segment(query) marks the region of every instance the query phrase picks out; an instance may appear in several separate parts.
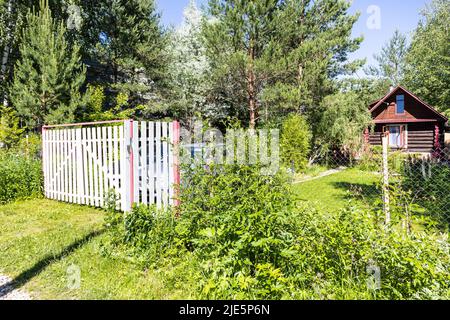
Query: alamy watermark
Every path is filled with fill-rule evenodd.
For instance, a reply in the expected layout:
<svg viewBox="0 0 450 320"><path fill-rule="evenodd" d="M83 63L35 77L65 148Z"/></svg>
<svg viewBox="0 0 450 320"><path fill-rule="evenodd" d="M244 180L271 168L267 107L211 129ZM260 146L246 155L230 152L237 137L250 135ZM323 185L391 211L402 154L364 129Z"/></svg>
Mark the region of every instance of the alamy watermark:
<svg viewBox="0 0 450 320"><path fill-rule="evenodd" d="M381 9L379 6L375 5L371 5L367 8L366 12L369 16L366 21L366 25L369 30L381 30Z"/></svg>
<svg viewBox="0 0 450 320"><path fill-rule="evenodd" d="M75 290L80 289L81 285L81 270L79 266L72 264L67 268L66 273L67 288L70 290Z"/></svg>
<svg viewBox="0 0 450 320"><path fill-rule="evenodd" d="M67 8L67 16L68 14L67 23L67 29L72 30L80 30L82 25L83 19L82 20L81 10L79 6L75 5L69 5Z"/></svg>
<svg viewBox="0 0 450 320"><path fill-rule="evenodd" d="M368 275L367 282L367 286L369 290L373 291L380 290L381 288L381 271L380 267L376 265L374 261L370 260L366 268L366 271Z"/></svg>
<svg viewBox="0 0 450 320"><path fill-rule="evenodd" d="M182 127L180 134L181 139L180 162L183 164L191 164L192 162L203 163L207 165L214 164L261 165L261 173L264 175L273 175L277 173L280 168L280 131L277 129L261 129L255 130L247 129L227 129L226 134L215 128L205 128L201 121L196 121L192 131Z"/></svg>

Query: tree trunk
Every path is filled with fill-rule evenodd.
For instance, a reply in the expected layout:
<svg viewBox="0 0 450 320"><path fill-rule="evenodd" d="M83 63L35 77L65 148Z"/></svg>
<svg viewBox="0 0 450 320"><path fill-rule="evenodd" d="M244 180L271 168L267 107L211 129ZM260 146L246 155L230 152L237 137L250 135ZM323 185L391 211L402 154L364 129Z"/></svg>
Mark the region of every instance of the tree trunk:
<svg viewBox="0 0 450 320"><path fill-rule="evenodd" d="M7 69L9 58L11 47L11 43L13 30L12 7L12 0L8 0L7 18L7 22L8 20L7 26L5 46L3 49L3 52L1 68L1 78L3 83L6 83L7 77ZM4 88L3 97L3 104L5 107L8 106L8 100L6 90L6 88Z"/></svg>
<svg viewBox="0 0 450 320"><path fill-rule="evenodd" d="M247 69L247 90L249 107L250 121L250 129L256 129L256 123L258 115L257 105L256 92L256 78L254 70L255 51L253 45L254 44L250 44L249 52L249 63Z"/></svg>

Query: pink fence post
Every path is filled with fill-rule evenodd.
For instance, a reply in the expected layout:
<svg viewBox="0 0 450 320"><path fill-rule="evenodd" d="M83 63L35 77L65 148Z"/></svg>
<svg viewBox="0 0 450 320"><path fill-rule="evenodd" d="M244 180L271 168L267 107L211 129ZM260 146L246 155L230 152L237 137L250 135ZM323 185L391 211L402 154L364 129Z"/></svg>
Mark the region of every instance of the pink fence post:
<svg viewBox="0 0 450 320"><path fill-rule="evenodd" d="M440 141L440 130L439 125L435 125L435 132L434 149L433 156L436 158L440 158L441 156L442 147Z"/></svg>
<svg viewBox="0 0 450 320"><path fill-rule="evenodd" d="M47 130L45 126L42 126L41 131L42 151L42 169L44 177L44 193L47 198L48 194L47 191L48 185L48 173L46 169L48 158L47 159L46 148L46 130Z"/></svg>
<svg viewBox="0 0 450 320"><path fill-rule="evenodd" d="M180 151L179 147L180 139L180 123L177 121L173 121L172 125L173 127L173 142L172 140L174 150L173 155L173 171L174 183L173 188L175 189L174 194L174 206L177 208L180 206L179 191L181 179L180 174L179 151ZM177 215L180 214L177 209Z"/></svg>
<svg viewBox="0 0 450 320"><path fill-rule="evenodd" d="M129 121L130 125L130 129L129 133L130 137L130 159L129 166L130 166L129 170L130 178L130 205L132 208L135 201L134 196L134 192L135 184L134 186L135 181L134 172L135 172L134 167L134 152L135 152L133 144L134 132L134 122L135 121L131 120Z"/></svg>

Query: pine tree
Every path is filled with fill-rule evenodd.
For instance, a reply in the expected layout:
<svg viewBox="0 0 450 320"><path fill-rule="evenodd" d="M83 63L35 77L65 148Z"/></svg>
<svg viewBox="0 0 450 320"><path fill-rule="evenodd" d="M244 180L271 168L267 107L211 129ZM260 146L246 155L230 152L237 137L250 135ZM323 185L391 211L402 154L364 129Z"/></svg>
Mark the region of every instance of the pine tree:
<svg viewBox="0 0 450 320"><path fill-rule="evenodd" d="M276 24L277 25L271 60L272 76L268 80L268 84L263 93L265 114L269 121L271 117L276 119L288 112L301 112L305 114L313 126L318 122L321 116L318 106L327 95L334 93L335 89L335 83L339 76L352 74L365 62L360 60L350 61L349 54L357 50L362 41L362 37L351 38L353 27L358 19L359 14L351 15L347 13L351 4L347 1L325 0L314 1L310 0L285 0L282 5Z"/></svg>
<svg viewBox="0 0 450 320"><path fill-rule="evenodd" d="M210 13L214 19L212 24L205 31L205 35L208 40L209 57L215 70L215 79L218 90L230 104L234 104L234 108L243 110L247 109L248 115L248 121L250 128L255 128L259 115L260 102L259 97L260 89L266 76L264 71L268 69L266 55L269 48L270 37L273 31L278 2L277 0L257 0L253 1L237 0L224 1L218 0L209 0L209 7Z"/></svg>
<svg viewBox="0 0 450 320"><path fill-rule="evenodd" d="M92 79L98 84L103 85L109 94L127 93L130 97L130 102L134 104L146 103L150 100L154 101L164 95L168 85L168 64L167 35L160 25L160 16L156 11L155 0L99 0L99 1L83 3L83 9L87 17L83 22L82 34L83 52L86 59L103 67L102 73Z"/></svg>
<svg viewBox="0 0 450 320"><path fill-rule="evenodd" d="M75 111L81 102L80 89L85 79L85 70L80 60L78 45L70 46L65 38L66 30L63 23L56 22L52 17L48 4L48 0L41 0L39 12L35 13L30 11L26 17L27 26L23 31L20 52L21 57L15 67L14 79L10 89L10 97L20 116L24 118L29 128L34 129L40 128L44 123L56 123L73 121Z"/></svg>
<svg viewBox="0 0 450 320"><path fill-rule="evenodd" d="M450 116L450 1L446 0L433 0L429 7L423 13L422 19L414 33L410 49L406 57L407 65L405 73L405 84L409 89L434 107Z"/></svg>
<svg viewBox="0 0 450 320"><path fill-rule="evenodd" d="M367 71L368 74L389 80L392 86L396 86L400 85L404 77L405 61L408 50L407 40L405 36L396 30L393 36L383 48L380 54L374 56L374 57L378 64L377 66L371 66Z"/></svg>
<svg viewBox="0 0 450 320"><path fill-rule="evenodd" d="M232 105L239 115L245 107L249 115L248 121L252 129L259 120L269 121L285 112L300 111L308 112L327 94L332 92L333 88L331 81L341 74L351 72L361 65L361 61L348 62L348 54L356 50L362 40L361 38L351 39L352 28L358 17L347 13L350 4L346 1L324 0L315 1L309 0L257 0L253 1L235 0L231 1L209 0L210 13L215 20L214 24L205 31L208 42L208 55L213 62L214 75L218 97Z"/></svg>

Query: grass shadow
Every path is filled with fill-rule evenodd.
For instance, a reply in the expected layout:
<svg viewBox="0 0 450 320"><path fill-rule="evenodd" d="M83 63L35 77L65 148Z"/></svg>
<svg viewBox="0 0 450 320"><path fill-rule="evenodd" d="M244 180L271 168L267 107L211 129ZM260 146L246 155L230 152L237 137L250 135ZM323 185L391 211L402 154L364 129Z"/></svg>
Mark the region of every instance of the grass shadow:
<svg viewBox="0 0 450 320"><path fill-rule="evenodd" d="M55 255L51 254L46 256L39 261L32 267L24 271L16 277L10 282L0 286L0 298L4 297L13 291L20 288L32 279L38 275L50 265L60 260L74 252L93 239L103 234L107 230L103 229L101 230L94 231L86 235L82 238L74 242L65 248Z"/></svg>
<svg viewBox="0 0 450 320"><path fill-rule="evenodd" d="M347 191L346 195L342 195L343 200L349 200L356 199L365 203L370 206L375 206L381 199L381 194L379 189L378 189L376 184L367 184L344 182L333 182L332 185L336 188Z"/></svg>

